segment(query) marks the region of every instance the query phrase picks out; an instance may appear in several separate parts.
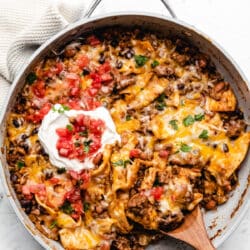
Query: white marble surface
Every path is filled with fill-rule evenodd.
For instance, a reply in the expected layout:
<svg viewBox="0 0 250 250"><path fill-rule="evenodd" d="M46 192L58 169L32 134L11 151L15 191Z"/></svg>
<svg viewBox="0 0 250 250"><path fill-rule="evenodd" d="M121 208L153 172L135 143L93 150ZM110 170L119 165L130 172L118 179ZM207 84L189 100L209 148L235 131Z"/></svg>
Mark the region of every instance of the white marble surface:
<svg viewBox="0 0 250 250"><path fill-rule="evenodd" d="M222 45L236 61L240 66L249 80L250 78L250 55L249 51L250 37L249 27L250 23L250 17L249 13L250 7L250 0L240 0L236 1L232 0L169 0L179 19L183 20L195 26L213 38ZM0 250L38 250L42 249L32 238L21 225L14 213L5 195L3 199L0 203ZM155 12L168 15L167 12L159 0L103 0L96 12L95 15L112 11L139 10L150 12ZM246 250L250 250L250 210L237 229L224 244L218 250L236 250L234 249ZM186 247L181 247L172 242L172 249L185 249ZM0 185L0 192L3 191L1 183ZM88 2L90 0L83 0Z"/></svg>

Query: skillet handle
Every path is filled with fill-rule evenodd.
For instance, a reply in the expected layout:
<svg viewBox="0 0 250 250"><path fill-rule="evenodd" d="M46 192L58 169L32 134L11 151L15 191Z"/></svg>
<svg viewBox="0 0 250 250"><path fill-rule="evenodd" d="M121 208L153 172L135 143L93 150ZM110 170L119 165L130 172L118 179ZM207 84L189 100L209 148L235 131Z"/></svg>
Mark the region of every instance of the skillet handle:
<svg viewBox="0 0 250 250"><path fill-rule="evenodd" d="M168 11L171 16L176 19L177 17L175 13L172 8L168 2L168 0L161 0L161 1L165 7Z"/></svg>
<svg viewBox="0 0 250 250"><path fill-rule="evenodd" d="M84 16L84 18L89 18L98 6L102 0L94 0L90 5L89 9L86 12ZM167 0L161 0L161 1L165 7L168 11L170 15L174 18L178 18L177 17L175 13L170 5Z"/></svg>

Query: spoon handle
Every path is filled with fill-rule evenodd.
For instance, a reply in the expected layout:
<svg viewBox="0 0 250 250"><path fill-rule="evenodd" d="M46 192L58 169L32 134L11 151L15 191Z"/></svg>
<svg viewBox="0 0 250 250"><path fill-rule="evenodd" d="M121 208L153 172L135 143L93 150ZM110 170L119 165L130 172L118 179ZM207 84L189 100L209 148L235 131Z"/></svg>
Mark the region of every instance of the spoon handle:
<svg viewBox="0 0 250 250"><path fill-rule="evenodd" d="M198 250L215 250L215 249L210 240L207 234L207 232L204 223L202 214L200 209L198 205L193 211L193 212L187 215L183 224L178 228L172 231L165 233L167 232L163 233L167 235L183 241L189 244Z"/></svg>

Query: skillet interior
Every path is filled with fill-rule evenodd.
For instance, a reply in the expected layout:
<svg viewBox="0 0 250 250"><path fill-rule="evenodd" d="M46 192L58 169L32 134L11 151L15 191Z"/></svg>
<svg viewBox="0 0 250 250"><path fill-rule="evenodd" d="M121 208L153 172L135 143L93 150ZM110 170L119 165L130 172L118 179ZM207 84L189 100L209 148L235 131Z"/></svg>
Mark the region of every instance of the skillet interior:
<svg viewBox="0 0 250 250"><path fill-rule="evenodd" d="M187 25L169 18L161 17L157 17L151 14L138 14L127 14L107 15L103 17L93 18L89 20L81 21L68 27L41 46L35 53L27 66L16 79L13 84L6 109L2 112L1 127L1 133L0 144L3 145L3 139L5 135L5 121L9 111L12 107L15 101L17 94L23 86L27 75L34 65L52 50L57 51L67 43L82 34L99 28L116 25L130 27L135 25L148 30L159 33L165 36L178 36L189 42L199 48L203 52L210 55L212 62L216 65L217 69L231 85L239 102L239 106L245 114L246 120L250 121L250 97L249 88L243 75L233 61L215 44L211 40ZM249 153L239 172L239 184L235 191L230 195L232 196L226 204L218 207L217 211L207 212L205 216L205 220L209 235L212 237L221 229L221 234L214 238L213 242L216 248L229 236L239 223L248 207L247 195L250 196L249 190L247 190L250 165ZM7 194L14 209L20 219L32 234L44 247L48 249L52 247L60 249L59 245L44 237L33 225L20 207L17 199L9 181L9 175L5 158L2 152L1 157L3 167L2 173ZM242 198L243 202L233 216L231 216L237 207L243 194L246 195ZM161 243L157 249L165 249L168 243ZM209 228L212 224L217 226Z"/></svg>

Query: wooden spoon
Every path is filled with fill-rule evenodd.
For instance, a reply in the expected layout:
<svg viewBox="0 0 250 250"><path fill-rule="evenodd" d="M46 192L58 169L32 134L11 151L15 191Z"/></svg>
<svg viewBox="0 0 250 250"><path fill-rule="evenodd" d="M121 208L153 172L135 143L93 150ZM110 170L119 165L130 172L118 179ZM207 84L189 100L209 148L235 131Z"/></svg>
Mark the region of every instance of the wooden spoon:
<svg viewBox="0 0 250 250"><path fill-rule="evenodd" d="M196 205L196 207L191 213L186 216L184 222L181 226L174 230L169 232L165 232L161 231L161 233L183 241L194 247L195 249L200 250L215 250L215 249L210 240L207 234L207 232L204 223L203 218L200 207Z"/></svg>

